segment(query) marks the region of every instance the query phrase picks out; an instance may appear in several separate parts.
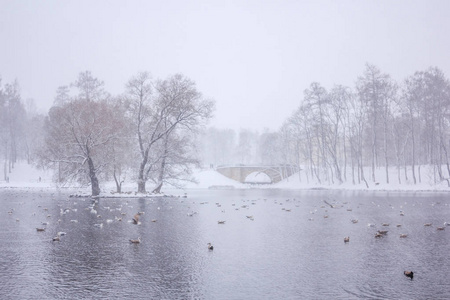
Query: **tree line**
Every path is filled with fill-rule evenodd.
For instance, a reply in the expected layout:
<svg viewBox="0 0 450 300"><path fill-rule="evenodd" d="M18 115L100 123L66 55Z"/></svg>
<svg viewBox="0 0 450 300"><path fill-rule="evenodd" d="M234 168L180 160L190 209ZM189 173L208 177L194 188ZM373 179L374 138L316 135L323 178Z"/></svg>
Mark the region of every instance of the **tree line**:
<svg viewBox="0 0 450 300"><path fill-rule="evenodd" d="M151 191L159 192L164 183L179 186L180 180L193 181L191 168L202 165L216 166L222 164L273 164L296 165L302 169L301 174L309 182L336 184L346 182L368 185L379 181L417 184L426 180L436 184L450 179L449 149L450 145L450 83L441 70L435 67L416 72L399 83L374 65L366 64L364 72L357 79L354 87L337 85L328 90L316 81L305 90L299 106L284 122L279 130L272 132L265 128L261 133L242 128L238 133L231 129L204 128L214 109L214 101L204 98L190 79L180 74L155 80L146 72L136 74L126 84L122 95L112 96L104 90L104 83L87 71L81 73L73 83L57 88L54 104L45 117L37 114L31 100L22 101L17 81L0 87L0 153L3 158L3 176L5 180L19 156L44 167L54 167L58 182L76 181L91 185L93 195L99 194L99 180L114 180L118 193L126 180L136 181L138 192L147 192L147 183L152 182ZM377 170L383 170L384 174L381 179ZM432 172L423 172L424 165Z"/></svg>
<svg viewBox="0 0 450 300"><path fill-rule="evenodd" d="M426 180L436 184L446 180L449 185L450 171L449 157L450 143L450 83L441 70L435 67L416 72L401 82L395 82L389 74L384 73L374 65L366 64L363 74L358 77L354 88L337 85L328 90L319 83L314 81L305 91L299 106L284 122L278 131L270 133L266 130L261 133L242 130L237 135L233 130L209 130L205 145L210 150L208 159L220 163L249 163L255 157L263 164L288 164L300 166L307 182L316 182L324 184L338 184L346 182L368 186L370 182L377 185L380 181L417 184ZM376 171L382 169L384 174L381 179ZM424 166L428 167L425 175L423 170Z"/></svg>
<svg viewBox="0 0 450 300"><path fill-rule="evenodd" d="M104 90L104 82L92 76L90 71L79 73L78 79L69 85L58 87L54 103L47 115L34 125L41 129L40 140L33 149L35 163L42 167L49 167L55 169L58 183L74 181L90 185L94 196L100 193L99 181L113 179L116 184L117 192L121 192L123 182L127 179L137 181L137 192L146 193L148 181L153 183L152 192L159 192L164 182L177 186L180 180L192 181L192 167L199 164L199 159L196 153L194 140L200 130L212 116L215 105L214 101L203 97L192 80L180 74L173 75L165 79L153 80L147 71L139 73L128 81L124 93L117 96L112 96ZM17 143L24 145L25 136L31 133L24 129L22 121L29 118L23 105L16 84L8 84L0 90L1 133L5 166L4 171L5 180L17 160Z"/></svg>
<svg viewBox="0 0 450 300"><path fill-rule="evenodd" d="M416 72L401 83L397 83L387 74L381 72L376 66L367 64L364 73L357 78L356 85L353 89L338 85L328 91L318 83L313 83L305 90L302 104L286 121L281 129L285 137L284 142L290 159L305 166L306 175L320 182L341 183L350 179L353 184L362 182L368 187L368 182L377 183L380 179L376 177L376 168L383 168L385 175L383 179L388 183L392 180L390 172L392 166L397 170L395 180L402 184L402 179L415 184L422 181L421 166L428 165L433 171L431 175L435 184L450 177L450 172L448 151L450 144L449 133L450 83L439 68L430 68L425 71ZM369 174L364 173L365 167L369 170Z"/></svg>

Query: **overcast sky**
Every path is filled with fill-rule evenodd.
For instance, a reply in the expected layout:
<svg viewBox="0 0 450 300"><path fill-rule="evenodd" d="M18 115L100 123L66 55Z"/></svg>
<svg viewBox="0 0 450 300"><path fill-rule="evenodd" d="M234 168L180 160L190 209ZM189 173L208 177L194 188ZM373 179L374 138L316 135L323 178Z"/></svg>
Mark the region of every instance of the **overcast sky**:
<svg viewBox="0 0 450 300"><path fill-rule="evenodd" d="M450 1L362 1L282 1L219 1L207 0L191 1L179 0L145 1L42 1L0 0L0 74L3 84L18 79L23 99L33 98L42 112L46 112L53 102L57 87L74 82L81 71L89 70L96 77L104 81L106 90L114 95L123 92L125 83L139 71L149 71L154 78L163 78L176 73L181 73L194 80L203 95L215 99L218 107L211 125L219 128L278 129L282 123L301 102L304 90L315 80L330 90L336 83L352 87L364 70L367 61L399 81L417 71L436 65L450 77Z"/></svg>

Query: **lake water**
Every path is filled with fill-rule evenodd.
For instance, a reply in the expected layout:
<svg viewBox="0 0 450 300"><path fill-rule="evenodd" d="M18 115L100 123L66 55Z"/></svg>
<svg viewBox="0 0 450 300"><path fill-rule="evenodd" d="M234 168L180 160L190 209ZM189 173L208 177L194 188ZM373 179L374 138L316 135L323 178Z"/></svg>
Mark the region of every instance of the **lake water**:
<svg viewBox="0 0 450 300"><path fill-rule="evenodd" d="M436 228L450 221L450 194L429 193L359 192L270 190L189 190L186 198L175 197L115 199L100 199L96 204L89 198L71 198L65 193L6 190L0 190L0 299L122 299L131 297L146 299L450 299L450 226L441 231ZM140 224L134 225L130 221L136 212L145 212L140 218ZM388 234L380 238L374 237L377 230L388 230ZM414 270L414 280L403 275L403 270ZM65 232L59 242L51 240L59 232ZM142 243L134 245L128 241L139 237ZM208 251L207 242L213 243L214 251ZM36 227L46 228L44 232L37 232ZM350 237L350 243L343 243L346 236ZM400 234L408 234L408 238L400 238Z"/></svg>

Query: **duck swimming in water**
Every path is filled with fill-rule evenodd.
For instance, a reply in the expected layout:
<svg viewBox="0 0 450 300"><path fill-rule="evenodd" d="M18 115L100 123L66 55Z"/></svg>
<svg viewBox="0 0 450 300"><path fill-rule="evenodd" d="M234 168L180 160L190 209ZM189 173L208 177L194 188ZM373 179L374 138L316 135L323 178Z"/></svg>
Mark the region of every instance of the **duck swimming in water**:
<svg viewBox="0 0 450 300"><path fill-rule="evenodd" d="M344 237L344 243L348 243L350 239L349 237Z"/></svg>
<svg viewBox="0 0 450 300"><path fill-rule="evenodd" d="M138 239L132 239L128 240L131 241L129 242L135 244L139 244L141 241L140 237L136 238Z"/></svg>
<svg viewBox="0 0 450 300"><path fill-rule="evenodd" d="M410 278L411 278L412 281L414 275L413 271L404 271L404 275Z"/></svg>
<svg viewBox="0 0 450 300"><path fill-rule="evenodd" d="M211 250L215 249L214 248L212 244L210 243L206 244L208 245L208 249Z"/></svg>
<svg viewBox="0 0 450 300"><path fill-rule="evenodd" d="M141 214L143 213L139 212L135 215L134 216L132 220L133 224L138 224L140 215L143 215Z"/></svg>

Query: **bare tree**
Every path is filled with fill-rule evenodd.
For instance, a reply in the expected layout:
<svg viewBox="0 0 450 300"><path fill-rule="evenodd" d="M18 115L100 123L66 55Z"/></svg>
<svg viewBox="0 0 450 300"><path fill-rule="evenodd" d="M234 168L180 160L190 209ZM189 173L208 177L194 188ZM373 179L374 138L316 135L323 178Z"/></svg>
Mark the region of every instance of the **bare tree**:
<svg viewBox="0 0 450 300"><path fill-rule="evenodd" d="M107 94L104 89L104 82L92 76L91 71L84 71L79 74L78 78L75 82L71 84L71 87L75 87L78 89L79 93L77 97L78 100L93 101L102 100L107 98ZM57 91L59 98L64 98L64 94L66 91L64 86L57 89L59 90Z"/></svg>
<svg viewBox="0 0 450 300"><path fill-rule="evenodd" d="M26 112L23 104L21 100L19 85L17 79L11 84L6 84L0 93L0 102L1 124L0 135L2 144L2 148L4 156L4 177L6 181L9 174L14 167L14 165L17 161L19 154L20 145L23 141L24 133L24 125L26 118Z"/></svg>
<svg viewBox="0 0 450 300"><path fill-rule="evenodd" d="M380 73L382 72L375 66L370 64L366 64L366 69L363 76L359 77L357 83L357 89L360 99L366 105L368 122L370 124L371 136L371 155L372 177L372 181L376 182L375 173L375 169L378 165L378 152L380 148L378 132L379 132L382 125L384 136L383 138L385 150L385 158L386 176L388 181L388 166L387 143L389 107L389 104L395 92L395 86L392 82L389 75Z"/></svg>
<svg viewBox="0 0 450 300"><path fill-rule="evenodd" d="M198 167L200 163L192 135L192 132L186 131L182 132L176 131L172 131L171 135L165 135L157 144L158 149L154 152L157 157L155 167L151 175L149 174L150 179L154 182L156 187L153 191L155 193L159 193L164 183L177 188L182 188L184 182L196 182L192 175L192 167L194 166Z"/></svg>
<svg viewBox="0 0 450 300"><path fill-rule="evenodd" d="M63 86L59 86L57 89L55 98L53 104L55 106L61 106L69 102L70 102L70 90L69 86L65 85Z"/></svg>
<svg viewBox="0 0 450 300"><path fill-rule="evenodd" d="M65 181L76 180L83 183L90 182L93 197L99 195L100 189L98 176L108 161L104 160L110 155L107 155L114 140L118 138L117 134L123 125L123 119L118 115L113 106L109 105L106 101L96 101L79 100L72 101L60 107L56 106L52 107L45 124L46 134L45 147L41 153L41 157L46 164L55 168L59 171L58 175L60 180Z"/></svg>
<svg viewBox="0 0 450 300"><path fill-rule="evenodd" d="M203 100L201 94L196 90L195 83L189 79L179 74L172 76L165 80L157 82L155 86L156 95L152 96L152 85L148 73L140 73L129 81L127 87L127 93L129 97L129 110L135 125L138 141L139 150L141 157L138 173L138 193L146 193L146 183L149 178L149 175L158 165L159 158L155 158L150 162L156 143L174 132L179 128L194 131L205 120L210 119L214 106L214 102L207 100Z"/></svg>
<svg viewBox="0 0 450 300"><path fill-rule="evenodd" d="M334 172L340 184L343 183L341 167L341 150L343 154L342 156L345 156L345 148L342 149L341 143L345 143L345 127L342 126L347 102L350 96L350 94L347 88L340 86L336 86L331 92L329 96L329 108L326 114L327 122L330 125L326 136L327 138L327 148L331 158L334 168Z"/></svg>
<svg viewBox="0 0 450 300"><path fill-rule="evenodd" d="M447 174L450 174L450 167L448 161L447 146L449 122L450 96L450 90L449 83L442 72L436 68L431 68L426 71L418 72L406 79L402 96L410 120L411 140L411 164L414 183L416 183L415 167L418 159L422 162L430 163L435 168L434 176L436 182L443 179L442 164L447 164ZM418 153L417 140L420 139L421 149L425 150L420 156Z"/></svg>

